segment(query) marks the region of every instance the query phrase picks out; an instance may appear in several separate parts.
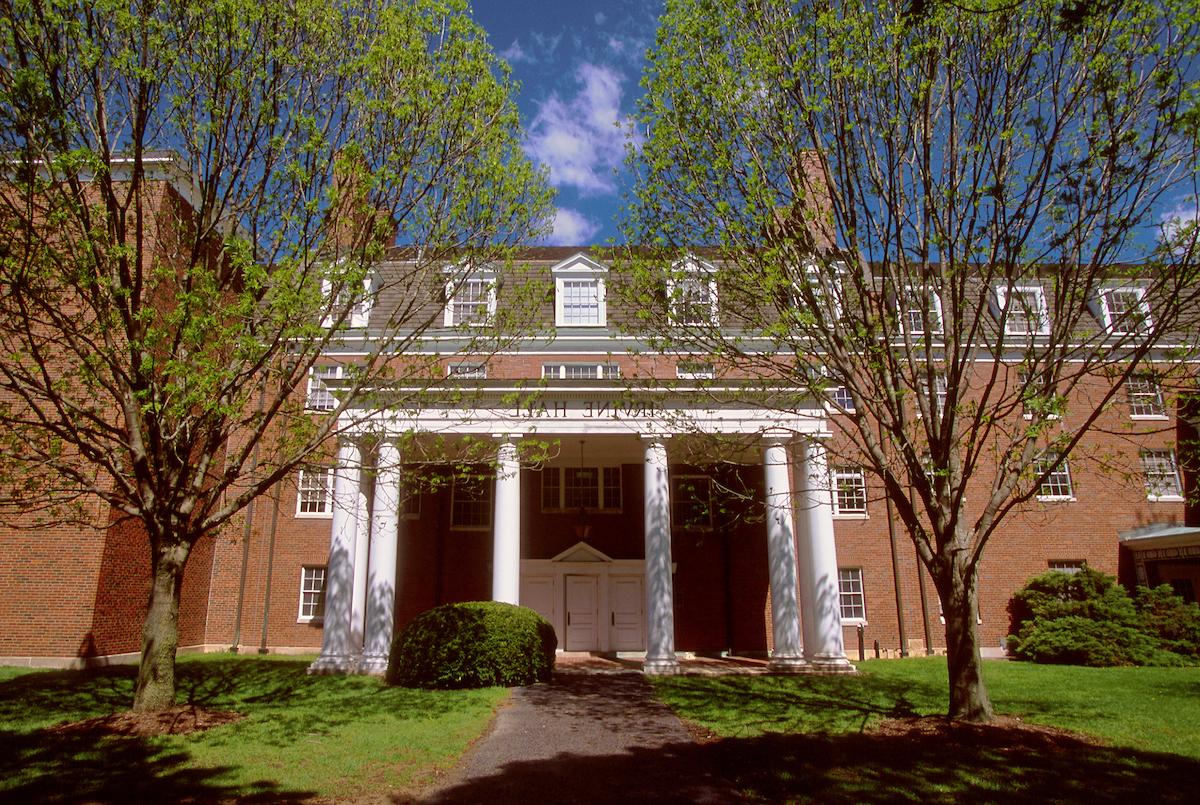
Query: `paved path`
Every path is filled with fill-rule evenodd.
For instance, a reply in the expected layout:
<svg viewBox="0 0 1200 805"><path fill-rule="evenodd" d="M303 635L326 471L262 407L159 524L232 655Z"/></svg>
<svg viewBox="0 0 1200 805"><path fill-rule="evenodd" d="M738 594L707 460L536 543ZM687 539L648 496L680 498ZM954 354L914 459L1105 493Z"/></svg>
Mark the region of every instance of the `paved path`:
<svg viewBox="0 0 1200 805"><path fill-rule="evenodd" d="M598 674L567 672L556 674L552 683L514 689L511 702L498 713L493 729L467 755L448 781L425 798L426 803L519 803L523 805L546 803L729 803L743 801L715 769L705 767L704 757L679 719L655 699L651 687L638 672Z"/></svg>

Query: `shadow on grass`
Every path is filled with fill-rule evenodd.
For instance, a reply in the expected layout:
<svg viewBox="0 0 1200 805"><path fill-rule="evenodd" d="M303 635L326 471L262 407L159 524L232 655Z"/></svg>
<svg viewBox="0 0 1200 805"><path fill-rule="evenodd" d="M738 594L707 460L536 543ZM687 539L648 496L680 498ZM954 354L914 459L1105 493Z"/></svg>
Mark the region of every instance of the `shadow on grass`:
<svg viewBox="0 0 1200 805"><path fill-rule="evenodd" d="M766 735L753 738L728 738L705 744L675 743L656 749L636 748L620 755L586 756L564 753L545 760L512 762L493 775L470 780L432 795L430 803L521 803L547 801L548 792L564 792L560 801L586 803L651 801L658 802L811 802L818 803L903 802L1144 802L1192 803L1200 780L1200 763L1175 756L1105 748L1082 742L1000 730L984 736L924 735L898 737L858 733L838 735Z"/></svg>

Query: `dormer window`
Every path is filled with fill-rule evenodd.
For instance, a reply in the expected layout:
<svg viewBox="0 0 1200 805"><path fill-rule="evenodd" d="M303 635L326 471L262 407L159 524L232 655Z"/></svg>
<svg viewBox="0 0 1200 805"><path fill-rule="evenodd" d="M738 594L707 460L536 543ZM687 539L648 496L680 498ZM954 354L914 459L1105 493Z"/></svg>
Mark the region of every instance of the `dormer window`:
<svg viewBox="0 0 1200 805"><path fill-rule="evenodd" d="M1129 334L1146 332L1150 326L1150 312L1143 288L1136 286L1114 286L1101 289L1096 298L1096 312L1104 327L1109 332L1115 334Z"/></svg>
<svg viewBox="0 0 1200 805"><path fill-rule="evenodd" d="M487 325L496 312L495 276L491 271L470 271L461 269L450 269L459 273L446 282L446 305L444 315L444 325L451 326Z"/></svg>
<svg viewBox="0 0 1200 805"><path fill-rule="evenodd" d="M551 268L555 281L555 324L560 327L597 327L606 325L606 276L609 269L580 253Z"/></svg>
<svg viewBox="0 0 1200 805"><path fill-rule="evenodd" d="M718 315L718 299L715 267L709 264L689 259L681 264L677 264L668 278L667 291L671 319L674 323L693 326L716 323Z"/></svg>
<svg viewBox="0 0 1200 805"><path fill-rule="evenodd" d="M322 281L322 291L326 299L331 299L327 313L322 323L322 327L331 328L337 326L356 329L367 328L376 290L373 283L373 277L370 272L361 279L361 287L356 278L336 280L326 279Z"/></svg>
<svg viewBox="0 0 1200 805"><path fill-rule="evenodd" d="M899 301L898 308L901 326L906 332L912 335L937 334L943 331L941 298L933 289L907 288L905 295Z"/></svg>
<svg viewBox="0 0 1200 805"><path fill-rule="evenodd" d="M1049 333L1049 316L1044 289L1039 285L1028 285L1006 286L1002 285L996 287L994 292L997 317L1004 321L1004 330L1006 334L1017 335L1027 334L1044 335Z"/></svg>

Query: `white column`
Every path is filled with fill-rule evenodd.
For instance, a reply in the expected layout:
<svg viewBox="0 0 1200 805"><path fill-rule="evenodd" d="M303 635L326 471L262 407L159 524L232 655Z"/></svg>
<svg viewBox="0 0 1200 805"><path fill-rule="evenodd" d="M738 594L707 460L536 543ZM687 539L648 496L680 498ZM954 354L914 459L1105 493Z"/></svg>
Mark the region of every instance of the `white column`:
<svg viewBox="0 0 1200 805"><path fill-rule="evenodd" d="M517 448L509 436L503 436L498 450L495 485L494 508L493 567L492 600L514 604L519 604L520 576L520 470Z"/></svg>
<svg viewBox="0 0 1200 805"><path fill-rule="evenodd" d="M401 485L400 453L394 441L384 439L378 446L370 540L370 563L367 589L365 639L360 672L381 675L386 671L393 631L396 593L397 547Z"/></svg>
<svg viewBox="0 0 1200 805"><path fill-rule="evenodd" d="M362 455L360 446L354 441L342 439L339 444L334 480L330 551L326 566L325 597L321 656L309 667L309 673L329 673L346 672L352 669L357 651L351 639L352 588L355 569L355 542L358 531L366 531L365 524L360 528L358 504L362 477Z"/></svg>
<svg viewBox="0 0 1200 805"><path fill-rule="evenodd" d="M353 589L351 600L350 632L351 652L356 663L361 660L364 643L371 530L369 529L370 519L367 503L367 495L369 480L364 473L358 488L358 493L353 503L356 514L356 521L361 524L356 531L353 554L354 558Z"/></svg>
<svg viewBox="0 0 1200 805"><path fill-rule="evenodd" d="M768 433L764 447L765 491L769 572L771 596L773 643L770 666L773 670L783 672L799 670L805 665L800 634L800 616L797 598L797 572L787 440L789 435L777 436Z"/></svg>
<svg viewBox="0 0 1200 805"><path fill-rule="evenodd" d="M803 442L800 448L802 458L799 469L801 527L799 531L798 549L800 580L801 610L804 638L804 658L819 670L852 672L854 668L844 656L835 540L833 528L832 492L824 445L815 438Z"/></svg>
<svg viewBox="0 0 1200 805"><path fill-rule="evenodd" d="M643 436L645 450L644 473L644 509L646 628L647 648L643 669L646 674L678 674L679 666L675 656L670 511L670 495L666 445L661 437Z"/></svg>

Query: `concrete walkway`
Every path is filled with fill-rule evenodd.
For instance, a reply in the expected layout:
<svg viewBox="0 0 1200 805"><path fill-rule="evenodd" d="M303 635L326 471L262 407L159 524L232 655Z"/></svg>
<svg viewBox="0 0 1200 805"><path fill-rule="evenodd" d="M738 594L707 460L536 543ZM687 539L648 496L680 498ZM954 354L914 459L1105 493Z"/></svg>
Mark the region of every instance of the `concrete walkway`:
<svg viewBox="0 0 1200 805"><path fill-rule="evenodd" d="M491 732L481 739L447 781L426 796L426 803L519 803L523 805L546 803L730 803L743 801L716 769L707 768L689 733L677 717L654 697L650 684L639 673L618 668L593 669L565 664L550 683L514 689L510 703L500 711Z"/></svg>

